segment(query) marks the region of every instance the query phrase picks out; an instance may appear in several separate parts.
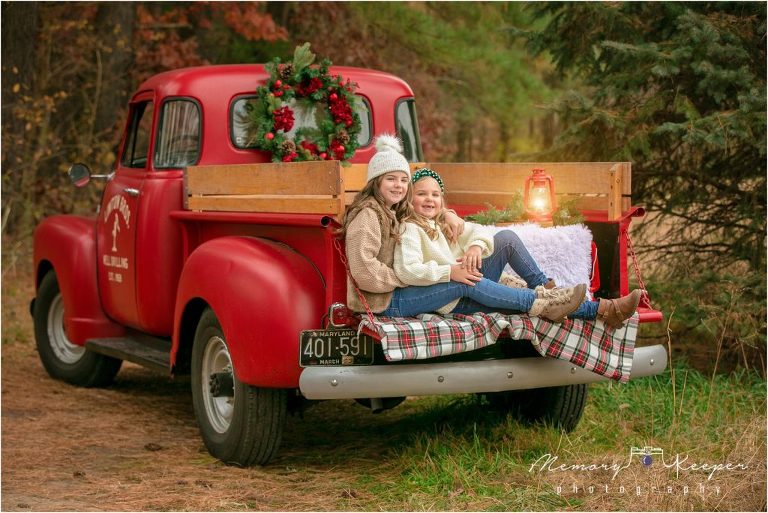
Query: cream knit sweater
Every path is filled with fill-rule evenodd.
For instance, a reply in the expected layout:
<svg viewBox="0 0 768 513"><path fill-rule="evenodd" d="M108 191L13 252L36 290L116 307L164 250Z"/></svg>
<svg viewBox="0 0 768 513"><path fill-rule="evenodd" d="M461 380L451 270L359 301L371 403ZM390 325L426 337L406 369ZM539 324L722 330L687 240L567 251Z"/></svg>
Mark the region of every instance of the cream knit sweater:
<svg viewBox="0 0 768 513"><path fill-rule="evenodd" d="M394 261L394 269L398 278L408 285L425 286L437 283L450 281L450 273L451 267L471 246L475 245L481 247L483 259L490 256L494 249L493 234L480 225L474 223L466 222L463 232L456 245L450 245L442 232L438 230L438 238L434 240L430 239L427 233L416 224L409 222L404 224L405 230L395 250ZM438 313L449 313L457 305L458 299L438 309ZM435 228L434 221L428 221L431 227Z"/></svg>
<svg viewBox="0 0 768 513"><path fill-rule="evenodd" d="M396 275L392 267L396 241L390 234L389 227L383 225L376 211L379 207L371 199L371 203L360 210L348 226L345 240L348 265L372 312L380 313L389 306L394 289L406 286ZM347 281L347 304L353 311L362 312L366 310L348 276Z"/></svg>

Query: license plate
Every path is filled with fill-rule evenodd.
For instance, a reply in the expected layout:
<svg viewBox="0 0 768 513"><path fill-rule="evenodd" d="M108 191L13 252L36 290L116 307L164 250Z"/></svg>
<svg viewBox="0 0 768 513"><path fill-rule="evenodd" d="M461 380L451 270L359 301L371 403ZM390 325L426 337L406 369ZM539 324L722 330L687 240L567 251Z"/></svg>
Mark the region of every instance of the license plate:
<svg viewBox="0 0 768 513"><path fill-rule="evenodd" d="M339 330L310 330L302 331L300 337L300 367L319 366L337 366L372 365L374 356L374 338L363 334L358 335L356 330L350 329L343 329Z"/></svg>

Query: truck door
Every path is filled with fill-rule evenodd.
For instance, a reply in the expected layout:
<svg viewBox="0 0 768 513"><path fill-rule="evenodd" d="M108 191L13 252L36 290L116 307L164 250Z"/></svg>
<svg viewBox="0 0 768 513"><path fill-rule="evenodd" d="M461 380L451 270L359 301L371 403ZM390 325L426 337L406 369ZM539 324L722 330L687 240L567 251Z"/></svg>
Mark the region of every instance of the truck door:
<svg viewBox="0 0 768 513"><path fill-rule="evenodd" d="M131 103L128 124L123 139L114 176L106 185L97 221L97 239L98 279L103 308L110 317L124 325L139 327L136 290L136 265L135 242L139 217L138 202L150 163L153 120L153 104L151 92L140 96Z"/></svg>

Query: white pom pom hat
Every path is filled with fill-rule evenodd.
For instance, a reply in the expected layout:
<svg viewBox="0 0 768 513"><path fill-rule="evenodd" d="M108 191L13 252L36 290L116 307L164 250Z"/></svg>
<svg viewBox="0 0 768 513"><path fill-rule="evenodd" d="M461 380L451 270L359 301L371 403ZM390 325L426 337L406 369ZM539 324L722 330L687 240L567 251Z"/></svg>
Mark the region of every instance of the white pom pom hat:
<svg viewBox="0 0 768 513"><path fill-rule="evenodd" d="M382 134L376 138L376 145L377 152L371 159L368 165L367 172L367 182L377 177L393 171L401 171L406 173L410 180L410 166L407 160L402 154L402 146L400 141L396 136L388 134Z"/></svg>

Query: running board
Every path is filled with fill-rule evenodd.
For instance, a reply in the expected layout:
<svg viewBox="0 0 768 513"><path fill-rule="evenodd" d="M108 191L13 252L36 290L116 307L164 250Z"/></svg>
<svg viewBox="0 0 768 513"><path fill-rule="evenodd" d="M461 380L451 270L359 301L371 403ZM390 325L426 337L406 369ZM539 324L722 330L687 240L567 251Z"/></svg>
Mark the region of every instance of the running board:
<svg viewBox="0 0 768 513"><path fill-rule="evenodd" d="M603 381L608 379L566 361L550 358L533 357L501 360L490 360L463 362L337 367L305 367L300 377L300 391L306 399L348 399L378 397L393 397L463 393L478 393L560 386ZM661 345L635 348L630 379L660 374L665 370L668 361L666 349Z"/></svg>
<svg viewBox="0 0 768 513"><path fill-rule="evenodd" d="M170 359L171 341L138 333L134 333L122 337L91 339L86 340L85 347L90 351L137 364L154 371L166 374L170 374Z"/></svg>

